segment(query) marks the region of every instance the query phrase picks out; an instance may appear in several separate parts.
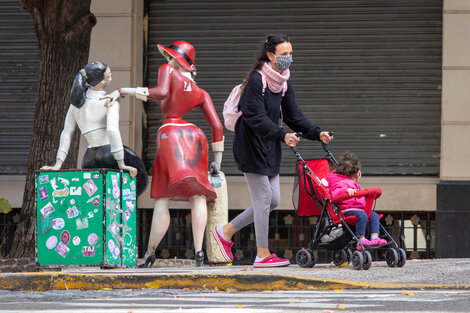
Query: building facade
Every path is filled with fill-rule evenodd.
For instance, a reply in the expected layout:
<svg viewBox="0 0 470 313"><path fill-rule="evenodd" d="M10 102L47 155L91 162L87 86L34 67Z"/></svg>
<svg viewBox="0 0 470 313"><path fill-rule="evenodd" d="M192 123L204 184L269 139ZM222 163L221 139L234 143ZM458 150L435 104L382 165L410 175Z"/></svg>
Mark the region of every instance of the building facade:
<svg viewBox="0 0 470 313"><path fill-rule="evenodd" d="M167 45L177 40L187 40L196 47L197 82L211 94L220 118L224 101L233 86L241 82L251 65L261 40L268 32L281 31L290 35L294 50L294 62L291 68L297 101L307 117L324 129L335 131L335 139L329 147L336 156L347 150L358 153L364 168L363 187L380 187L384 192L375 209L385 214L384 222L413 257L450 256L470 256L470 247L449 247L454 240L456 224L470 218L470 209L466 197L470 183L470 166L466 161L470 153L470 146L465 141L470 122L469 96L465 87L470 80L470 0L423 1L252 1L248 2L220 1L93 0L91 9L99 21L92 31L90 59L103 61L113 69L113 87L155 86L158 66L164 61L156 47L157 42ZM3 5L4 16L15 16L1 21L13 31L1 35L0 42L4 65L0 103L1 123L0 197L8 198L13 207L21 207L28 148L27 131L20 132L15 125L31 125L34 115L35 67L38 63L38 55L10 53L12 44L17 45L16 52L26 48L34 52L34 32L26 14L15 1L6 1ZM282 251L288 256L305 243L315 219L300 219L295 216L292 203L295 156L286 148L283 154L281 184L281 204L272 217L270 237L275 247L288 247ZM155 151L155 135L161 121L156 102L143 103L131 96L122 100L120 129L125 144L140 154L150 169ZM243 177L234 164L231 148L233 134L227 131L222 170L227 174L230 216L250 205L250 197ZM173 239L167 238L167 247L178 241L183 246L190 246L184 239L187 226L188 203L174 201L170 206L179 210L173 213L172 225L179 229ZM142 227L141 244L145 244L153 203L148 190L139 200ZM304 158L324 157L320 144L303 141L298 148ZM240 244L240 259L246 258L253 236L251 231L237 239ZM29 100L21 100L5 88L22 85L29 93ZM187 116L188 120L197 124L211 137L201 114L195 111ZM29 115L22 120L15 120L15 109L10 103L20 103ZM28 34L21 43L13 39L14 32ZM169 257L178 252L162 248L161 255ZM82 139L79 160L86 148ZM13 78L18 72L29 78Z"/></svg>

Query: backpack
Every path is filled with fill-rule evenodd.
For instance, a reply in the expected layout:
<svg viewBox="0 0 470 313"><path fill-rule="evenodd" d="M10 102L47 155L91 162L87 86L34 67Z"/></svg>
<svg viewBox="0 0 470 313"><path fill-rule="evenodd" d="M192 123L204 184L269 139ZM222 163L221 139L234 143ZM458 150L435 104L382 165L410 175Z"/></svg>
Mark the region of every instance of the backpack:
<svg viewBox="0 0 470 313"><path fill-rule="evenodd" d="M242 92L241 90L242 84L239 84L233 88L224 104L223 112L224 124L227 129L231 131L235 131L235 126L238 119L242 114L242 113L238 108L239 103ZM261 74L263 87L262 91L263 97L267 85L265 76L261 71L257 71ZM283 98L287 90L287 82L283 84L282 96Z"/></svg>

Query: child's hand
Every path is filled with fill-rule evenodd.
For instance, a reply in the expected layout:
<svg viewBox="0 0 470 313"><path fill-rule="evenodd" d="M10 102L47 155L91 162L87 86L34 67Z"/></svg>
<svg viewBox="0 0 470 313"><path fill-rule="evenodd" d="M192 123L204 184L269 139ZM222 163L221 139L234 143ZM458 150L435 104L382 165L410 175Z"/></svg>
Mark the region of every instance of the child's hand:
<svg viewBox="0 0 470 313"><path fill-rule="evenodd" d="M355 189L349 188L351 189L347 189L348 195L351 196L355 194L357 190Z"/></svg>

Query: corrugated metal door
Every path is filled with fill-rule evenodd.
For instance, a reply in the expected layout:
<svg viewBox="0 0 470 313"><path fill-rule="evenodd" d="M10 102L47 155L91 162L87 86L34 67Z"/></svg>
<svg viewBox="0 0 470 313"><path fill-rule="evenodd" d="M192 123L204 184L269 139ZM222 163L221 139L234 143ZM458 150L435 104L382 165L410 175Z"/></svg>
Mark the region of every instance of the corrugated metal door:
<svg viewBox="0 0 470 313"><path fill-rule="evenodd" d="M210 93L221 119L224 101L233 87L240 83L251 66L260 44L267 33L279 31L289 34L294 50L294 62L291 68L291 77L298 102L306 116L325 130L334 130L335 138L329 149L337 156L346 150L354 151L361 158L364 174L386 174L439 175L440 135L442 2L438 0L296 1L175 1L163 1L149 0L148 86L155 86L158 67L165 61L156 48L157 42L167 45L177 40L187 40L196 47L197 83ZM152 164L155 151L155 134L161 123L160 110L155 102L148 102L148 163ZM223 169L226 174L239 174L231 150L233 133L226 131L226 150L224 154ZM319 143L302 140L299 149L304 158L320 157L325 155ZM282 174L292 174L296 158L287 147L283 153ZM188 115L186 119L197 124L210 136L209 128L198 110Z"/></svg>
<svg viewBox="0 0 470 313"><path fill-rule="evenodd" d="M22 174L26 173L29 154L29 148L34 117L39 60L39 54L36 37L31 16L27 12L23 11L19 0L1 0L0 5L0 174Z"/></svg>

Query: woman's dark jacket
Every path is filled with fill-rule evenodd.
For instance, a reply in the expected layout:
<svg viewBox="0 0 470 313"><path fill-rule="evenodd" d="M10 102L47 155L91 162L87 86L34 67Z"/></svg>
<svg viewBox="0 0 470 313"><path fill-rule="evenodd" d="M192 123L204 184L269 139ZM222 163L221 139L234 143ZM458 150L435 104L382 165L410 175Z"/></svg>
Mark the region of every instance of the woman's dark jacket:
<svg viewBox="0 0 470 313"><path fill-rule="evenodd" d="M253 173L271 176L279 174L281 159L281 145L287 132L278 125L282 110L283 122L296 132L303 132L304 137L313 140L319 140L320 128L309 121L303 114L296 103L294 90L291 83L287 80L288 88L283 98L281 92L273 94L267 85L263 96L262 90L263 86L260 72L254 72L250 77L239 102L239 107L243 113L237 121L235 128L235 135L233 146L234 157L239 169L245 173Z"/></svg>

